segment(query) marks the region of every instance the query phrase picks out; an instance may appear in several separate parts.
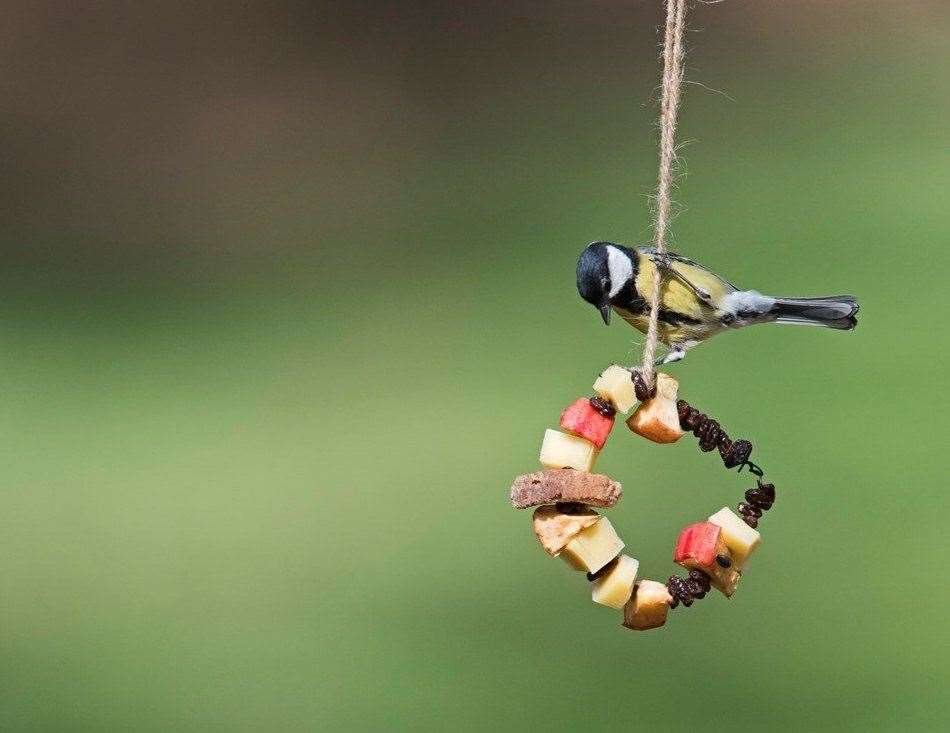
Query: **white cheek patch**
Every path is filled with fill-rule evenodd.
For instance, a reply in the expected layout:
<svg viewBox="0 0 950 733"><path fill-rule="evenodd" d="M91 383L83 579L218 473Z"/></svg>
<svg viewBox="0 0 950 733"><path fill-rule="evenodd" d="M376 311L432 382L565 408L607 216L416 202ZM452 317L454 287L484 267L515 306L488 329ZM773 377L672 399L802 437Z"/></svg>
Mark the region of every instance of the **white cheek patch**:
<svg viewBox="0 0 950 733"><path fill-rule="evenodd" d="M608 297L613 298L627 283L632 278L633 272L632 264L629 258L622 252L615 247L609 245L606 247L608 254L608 267L611 283L611 289Z"/></svg>
<svg viewBox="0 0 950 733"><path fill-rule="evenodd" d="M761 315L770 311L775 304L775 299L764 295L754 290L738 291L725 296L720 302L720 311L736 316L740 313L753 313Z"/></svg>

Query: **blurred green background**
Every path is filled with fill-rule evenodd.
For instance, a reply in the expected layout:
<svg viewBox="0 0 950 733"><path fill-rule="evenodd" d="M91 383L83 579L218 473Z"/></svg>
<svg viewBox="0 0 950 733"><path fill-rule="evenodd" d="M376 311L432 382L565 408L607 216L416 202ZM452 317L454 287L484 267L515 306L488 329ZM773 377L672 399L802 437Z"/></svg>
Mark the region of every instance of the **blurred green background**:
<svg viewBox="0 0 950 733"><path fill-rule="evenodd" d="M947 371L946 280L950 223L950 8L945 1L742 1L697 6L690 19L688 78L679 138L685 145L674 246L744 286L790 296L854 291L864 307L855 333L761 327L717 338L674 367L683 395L753 441L780 495L763 524L764 544L732 601L713 595L649 634L622 630L618 613L590 603L586 581L539 551L527 513L510 509L506 495L513 475L535 469L541 434L610 361L636 361L642 337L617 323L607 330L574 290L575 257L590 240L648 241L655 170L659 2L489 2L443 3L7 3L0 37L0 257L0 376L4 474L0 496L0 727L4 730L938 730L950 724L947 606ZM648 577L666 579L677 530L738 499L751 480L728 473L689 442L658 448L618 428L597 467L624 482L626 499L609 514Z"/></svg>

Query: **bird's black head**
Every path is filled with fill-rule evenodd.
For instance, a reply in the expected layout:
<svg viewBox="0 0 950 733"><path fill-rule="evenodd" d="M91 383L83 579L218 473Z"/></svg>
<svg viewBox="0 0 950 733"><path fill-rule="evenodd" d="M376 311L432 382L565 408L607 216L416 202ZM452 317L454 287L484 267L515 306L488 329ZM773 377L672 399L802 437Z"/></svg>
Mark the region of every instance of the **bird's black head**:
<svg viewBox="0 0 950 733"><path fill-rule="evenodd" d="M577 266L577 288L581 297L600 311L605 324L609 324L612 300L628 288L636 274L636 264L631 251L624 247L606 241L598 241L588 245L580 255Z"/></svg>

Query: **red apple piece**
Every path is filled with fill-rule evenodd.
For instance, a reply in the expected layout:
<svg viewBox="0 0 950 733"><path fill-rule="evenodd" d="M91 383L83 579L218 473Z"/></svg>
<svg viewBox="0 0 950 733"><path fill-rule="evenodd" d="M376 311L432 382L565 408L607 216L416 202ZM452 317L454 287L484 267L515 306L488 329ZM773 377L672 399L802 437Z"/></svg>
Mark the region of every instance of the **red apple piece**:
<svg viewBox="0 0 950 733"><path fill-rule="evenodd" d="M736 568L720 527L710 522L703 522L687 526L680 534L674 552L673 561L686 568L703 570L710 578L711 584L729 597L733 594L740 578L740 573Z"/></svg>
<svg viewBox="0 0 950 733"><path fill-rule="evenodd" d="M722 528L710 522L703 522L688 526L681 531L674 553L674 562L681 564L687 560L695 562L700 567L708 566L715 562L716 550Z"/></svg>
<svg viewBox="0 0 950 733"><path fill-rule="evenodd" d="M560 419L560 427L585 439L595 445L598 449L602 449L614 424L614 417L603 415L595 409L588 398L581 398L569 405L562 413Z"/></svg>

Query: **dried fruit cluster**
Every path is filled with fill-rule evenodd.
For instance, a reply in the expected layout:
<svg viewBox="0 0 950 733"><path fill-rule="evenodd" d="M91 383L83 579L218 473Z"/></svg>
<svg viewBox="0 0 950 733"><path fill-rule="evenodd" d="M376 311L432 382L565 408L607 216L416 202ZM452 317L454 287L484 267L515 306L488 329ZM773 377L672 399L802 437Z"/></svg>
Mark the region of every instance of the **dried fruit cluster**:
<svg viewBox="0 0 950 733"><path fill-rule="evenodd" d="M717 448L726 468L730 469L738 466L751 465L748 460L751 455L753 446L748 440L740 439L733 442L718 422L691 406L684 400L678 400L677 408L680 424L683 430L691 431L699 440L699 447L704 452L709 452Z"/></svg>
<svg viewBox="0 0 950 733"><path fill-rule="evenodd" d="M765 484L758 479L757 486L746 491L744 495L746 500L738 505L737 510L747 524L753 528L757 528L759 519L763 516L763 512L771 508L775 500L775 486L770 483Z"/></svg>
<svg viewBox="0 0 950 733"><path fill-rule="evenodd" d="M703 571L696 569L691 569L686 579L674 575L669 577L666 586L672 598L671 607L675 608L681 603L688 608L694 601L704 597L711 587L710 578Z"/></svg>
<svg viewBox="0 0 950 733"><path fill-rule="evenodd" d="M677 401L677 410L681 427L685 430L690 430L699 440L699 448L707 453L717 447L726 469L747 467L757 478L757 486L745 492L745 502L741 502L737 508L744 521L752 528L756 528L763 513L773 506L775 498L775 488L773 484L761 482L765 471L749 460L753 447L751 442L745 439L731 440L726 432L718 422L690 405L683 399Z"/></svg>
<svg viewBox="0 0 950 733"><path fill-rule="evenodd" d="M728 597L734 594L746 563L762 539L755 528L764 511L771 507L775 499L774 485L757 481L757 486L745 492L745 501L738 505L738 515L725 506L705 521L688 526L680 533L673 555L674 561L689 570L687 577L670 576L666 584L638 579L639 562L622 553L625 546L610 522L592 509L613 507L622 497L622 486L608 477L590 472L613 427L616 413L629 411L640 398L640 404L625 422L632 431L657 443L674 443L689 429L699 440L703 452L718 448L726 468L748 467L760 480L764 472L749 461L753 445L747 440L732 441L717 422L677 398L678 382L667 374L656 374L655 388L648 394L640 374L612 364L592 385L597 396L577 399L562 412L559 431L546 430L539 457L545 470L517 477L511 487L510 502L517 508L537 507L533 519L535 535L548 555L564 559L571 568L584 572L591 586L592 601L624 611L623 626L640 631L664 625L669 609L692 604L715 588Z"/></svg>

